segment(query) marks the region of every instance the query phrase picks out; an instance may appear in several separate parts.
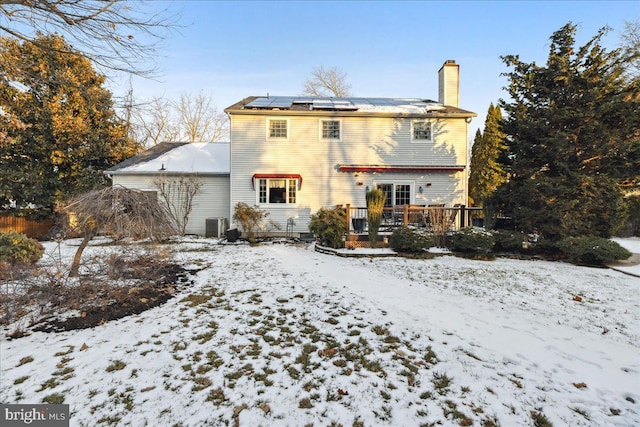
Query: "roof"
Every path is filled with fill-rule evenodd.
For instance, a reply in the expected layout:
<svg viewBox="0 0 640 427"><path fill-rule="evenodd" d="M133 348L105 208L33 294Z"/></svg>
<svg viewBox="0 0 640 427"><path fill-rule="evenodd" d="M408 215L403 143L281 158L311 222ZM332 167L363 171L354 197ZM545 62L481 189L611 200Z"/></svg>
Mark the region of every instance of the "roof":
<svg viewBox="0 0 640 427"><path fill-rule="evenodd" d="M104 172L108 175L127 174L137 174L141 175L154 174L161 172L169 174L184 174L195 173L204 175L211 174L217 175L230 173L230 144L225 142L190 143L163 142L146 150L140 154L124 161Z"/></svg>
<svg viewBox="0 0 640 427"><path fill-rule="evenodd" d="M424 116L475 117L475 113L458 108L444 105L432 100L420 98L373 98L351 97L341 98L323 97L269 96L263 97L254 96L243 99L224 110L228 113L245 114L259 114L267 112L280 112L285 111L289 114L302 115L334 114L338 112L344 115Z"/></svg>

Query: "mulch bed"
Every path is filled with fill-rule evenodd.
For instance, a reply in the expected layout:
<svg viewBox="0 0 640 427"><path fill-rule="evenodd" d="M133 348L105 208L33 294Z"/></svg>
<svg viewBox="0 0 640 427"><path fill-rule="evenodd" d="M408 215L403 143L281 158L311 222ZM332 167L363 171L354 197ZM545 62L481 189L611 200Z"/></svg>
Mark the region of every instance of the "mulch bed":
<svg viewBox="0 0 640 427"><path fill-rule="evenodd" d="M32 329L33 331L52 332L57 332L90 328L131 315L139 314L164 303L173 297L177 292L179 287L184 287L192 282L189 276L195 273L195 271L187 270L177 264L167 264L154 272L155 279L142 284L138 284L127 286L115 286L97 283L83 287L84 294L68 307L80 311L79 316L62 319L54 318L40 319ZM78 305L77 300L86 301L86 305Z"/></svg>

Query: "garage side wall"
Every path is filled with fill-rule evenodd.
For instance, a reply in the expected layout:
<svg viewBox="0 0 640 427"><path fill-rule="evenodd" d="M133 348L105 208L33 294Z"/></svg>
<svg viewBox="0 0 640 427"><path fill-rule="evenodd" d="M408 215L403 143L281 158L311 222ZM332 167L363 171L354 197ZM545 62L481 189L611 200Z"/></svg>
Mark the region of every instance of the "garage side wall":
<svg viewBox="0 0 640 427"><path fill-rule="evenodd" d="M229 224L230 200L229 187L230 183L229 176L224 176L199 176L202 186L194 198L192 209L186 229L186 233L204 236L206 229L206 218L226 218ZM120 185L126 188L131 188L146 191L158 191L153 182L159 177L155 175L133 175L119 174L112 177L112 185Z"/></svg>

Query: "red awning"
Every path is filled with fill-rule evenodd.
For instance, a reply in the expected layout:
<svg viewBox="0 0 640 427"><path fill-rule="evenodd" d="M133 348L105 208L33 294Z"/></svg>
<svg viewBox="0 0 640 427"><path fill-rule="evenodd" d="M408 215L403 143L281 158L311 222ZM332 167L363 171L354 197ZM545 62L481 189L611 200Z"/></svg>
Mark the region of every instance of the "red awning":
<svg viewBox="0 0 640 427"><path fill-rule="evenodd" d="M255 179L298 179L298 189L301 189L302 183L302 178L300 174L283 174L274 173L270 174L254 174L252 177L252 186L255 190Z"/></svg>
<svg viewBox="0 0 640 427"><path fill-rule="evenodd" d="M402 173L421 172L459 172L465 170L465 166L460 165L444 166L425 166L403 165L339 165L338 167L340 171L345 172L398 172Z"/></svg>

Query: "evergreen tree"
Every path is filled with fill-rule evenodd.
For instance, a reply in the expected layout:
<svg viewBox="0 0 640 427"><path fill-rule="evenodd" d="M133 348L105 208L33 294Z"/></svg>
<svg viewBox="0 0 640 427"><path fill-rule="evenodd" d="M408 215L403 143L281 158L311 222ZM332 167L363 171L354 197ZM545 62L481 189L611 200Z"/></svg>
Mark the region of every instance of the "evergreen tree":
<svg viewBox="0 0 640 427"><path fill-rule="evenodd" d="M522 62L516 54L501 58L512 71L506 74L509 78L508 92L511 99L500 103L507 116L503 128L507 136L507 151L503 161L510 178L496 193L495 204L514 219L517 227L525 231L536 229L551 239L574 235L597 235L607 237L613 233L621 217L622 185L636 182L640 171L640 80L625 78L624 65L629 57L621 50L606 51L600 44L606 30L602 29L582 47L575 48L576 25L569 23L552 35L548 60L545 66Z"/></svg>
<svg viewBox="0 0 640 427"><path fill-rule="evenodd" d="M19 207L31 203L51 209L58 200L107 184L102 171L135 154L138 147L127 139L125 128L114 112L111 93L102 86L105 80L104 76L97 74L89 60L79 54L68 53L71 49L60 35L40 35L35 44L0 37L0 159L0 206L6 206L9 201L15 201Z"/></svg>
<svg viewBox="0 0 640 427"><path fill-rule="evenodd" d="M492 103L489 107L484 126L484 134L477 130L472 149L471 164L471 169L469 181L469 191L470 203L476 206L483 206L483 201L493 193L497 187L506 181L506 175L499 160L505 149L504 141L505 136L501 129L502 116L500 108Z"/></svg>

